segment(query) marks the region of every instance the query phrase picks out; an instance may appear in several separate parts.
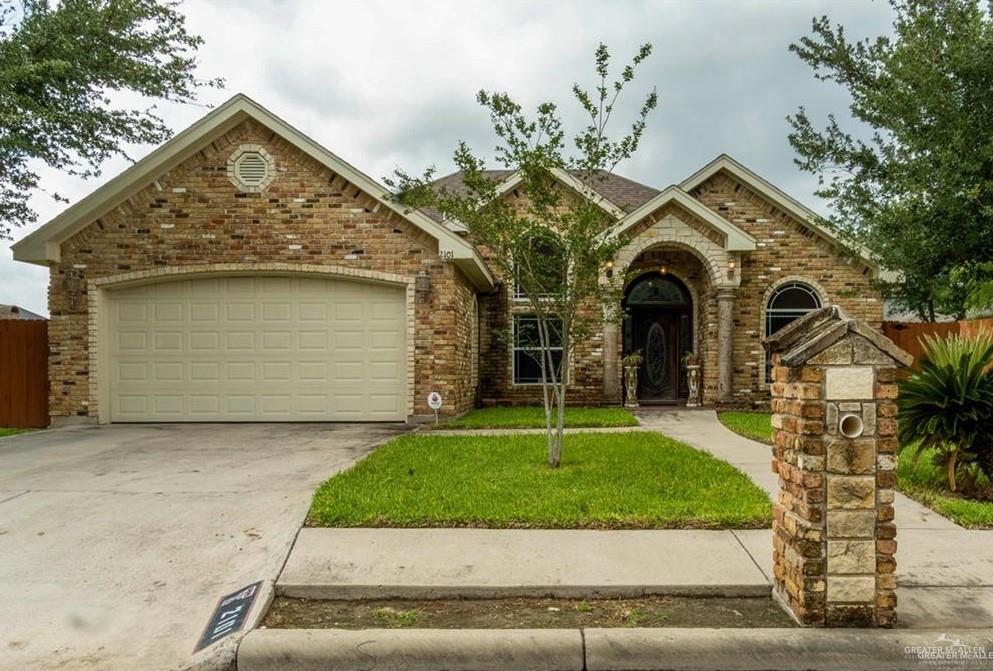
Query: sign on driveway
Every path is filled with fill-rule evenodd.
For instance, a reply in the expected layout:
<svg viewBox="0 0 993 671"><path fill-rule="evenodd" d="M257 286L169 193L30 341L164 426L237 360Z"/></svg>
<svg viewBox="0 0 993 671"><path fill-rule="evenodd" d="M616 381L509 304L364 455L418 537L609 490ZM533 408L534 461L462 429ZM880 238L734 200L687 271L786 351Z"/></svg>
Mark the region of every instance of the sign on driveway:
<svg viewBox="0 0 993 671"><path fill-rule="evenodd" d="M226 596L220 599L194 651L196 653L223 638L241 629L245 622L262 584L262 580Z"/></svg>

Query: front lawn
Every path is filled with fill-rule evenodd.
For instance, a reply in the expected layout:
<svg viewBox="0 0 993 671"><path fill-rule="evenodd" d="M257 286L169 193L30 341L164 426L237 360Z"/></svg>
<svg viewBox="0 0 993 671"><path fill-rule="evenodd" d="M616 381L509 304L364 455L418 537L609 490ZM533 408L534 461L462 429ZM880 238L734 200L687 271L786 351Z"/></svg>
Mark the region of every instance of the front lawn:
<svg viewBox="0 0 993 671"><path fill-rule="evenodd" d="M912 459L913 452L908 450L901 454L898 465L898 489L914 499L964 527L979 528L993 528L993 501L982 501L966 499L949 491L944 470L932 462L933 451L923 452L915 468Z"/></svg>
<svg viewBox="0 0 993 671"><path fill-rule="evenodd" d="M21 433L26 432L32 429L9 428L0 427L0 438Z"/></svg>
<svg viewBox="0 0 993 671"><path fill-rule="evenodd" d="M769 413L744 411L726 411L717 413L720 421L729 429L747 438L765 443L771 444L773 432Z"/></svg>
<svg viewBox="0 0 993 671"><path fill-rule="evenodd" d="M912 462L912 451L908 450L900 456L898 466L897 489L903 493L964 527L977 528L993 528L993 501L980 501L967 499L948 491L944 471L932 462L932 452L927 452L921 456L915 469ZM728 428L746 437L765 442L771 442L772 431L769 414L752 412L721 412L718 417Z"/></svg>
<svg viewBox="0 0 993 671"><path fill-rule="evenodd" d="M429 428L448 429L498 429L521 428L544 428L546 422L543 407L529 406L525 407L504 407L484 408L472 410L459 417L439 423L436 427L432 424L425 425ZM627 410L619 407L567 407L565 413L565 427L570 428L583 428L637 426L639 421Z"/></svg>
<svg viewBox="0 0 993 671"><path fill-rule="evenodd" d="M469 436L408 435L392 440L350 469L331 478L317 490L308 518L310 526L353 527L357 526L539 528L746 528L769 527L772 511L767 495L731 465L658 433L641 431L621 433L580 433L567 435L560 469L547 467L545 435Z"/></svg>

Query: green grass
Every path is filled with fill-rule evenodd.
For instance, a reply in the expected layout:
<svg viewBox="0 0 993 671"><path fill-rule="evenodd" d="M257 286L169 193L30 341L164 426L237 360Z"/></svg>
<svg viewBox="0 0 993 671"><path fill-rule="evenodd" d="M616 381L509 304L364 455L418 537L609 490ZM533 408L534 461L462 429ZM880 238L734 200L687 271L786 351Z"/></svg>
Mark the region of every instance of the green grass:
<svg viewBox="0 0 993 671"><path fill-rule="evenodd" d="M993 528L993 501L982 501L966 499L948 490L944 469L932 462L933 451L924 451L915 467L912 460L913 451L908 449L901 453L898 464L898 489L912 498L942 515L965 527L976 528Z"/></svg>
<svg viewBox="0 0 993 671"><path fill-rule="evenodd" d="M741 411L726 411L718 413L719 420L729 429L745 437L771 445L773 432L769 413Z"/></svg>
<svg viewBox="0 0 993 671"><path fill-rule="evenodd" d="M770 499L741 472L722 461L655 432L567 434L560 469L548 468L544 435L472 436L405 435L388 443L350 469L329 479L316 491L308 519L310 526L480 527L509 528L767 528L771 521Z"/></svg>
<svg viewBox="0 0 993 671"><path fill-rule="evenodd" d="M0 438L21 433L26 432L32 429L9 428L0 427Z"/></svg>
<svg viewBox="0 0 993 671"><path fill-rule="evenodd" d="M437 424L438 429L493 429L516 428L545 428L545 416L543 407L528 406L526 407L503 407L475 409L459 417ZM638 422L634 416L624 408L614 407L567 407L565 414L565 426L569 428L583 428L637 426ZM435 428L432 423L426 427Z"/></svg>
<svg viewBox="0 0 993 671"><path fill-rule="evenodd" d="M914 468L911 449L901 453L898 464L897 489L938 513L965 527L974 528L993 528L993 501L981 501L966 499L948 490L944 470L932 462L933 451L924 452ZM718 417L730 429L746 437L764 442L771 443L772 430L768 414L752 412L721 412Z"/></svg>

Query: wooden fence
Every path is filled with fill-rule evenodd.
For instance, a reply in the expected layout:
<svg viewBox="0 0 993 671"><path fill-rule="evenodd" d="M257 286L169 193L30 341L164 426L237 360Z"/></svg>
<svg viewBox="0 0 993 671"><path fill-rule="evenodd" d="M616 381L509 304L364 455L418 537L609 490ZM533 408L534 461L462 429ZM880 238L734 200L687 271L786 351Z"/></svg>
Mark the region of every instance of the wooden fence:
<svg viewBox="0 0 993 671"><path fill-rule="evenodd" d="M953 322L931 323L907 322L883 322L883 333L900 347L914 356L915 360L919 359L923 355L922 336L927 335L942 337L952 334L974 335L982 331L993 332L993 317L984 319L968 320Z"/></svg>
<svg viewBox="0 0 993 671"><path fill-rule="evenodd" d="M43 320L6 320L0 320L0 427L17 428L46 427L49 423L48 402L48 322Z"/></svg>

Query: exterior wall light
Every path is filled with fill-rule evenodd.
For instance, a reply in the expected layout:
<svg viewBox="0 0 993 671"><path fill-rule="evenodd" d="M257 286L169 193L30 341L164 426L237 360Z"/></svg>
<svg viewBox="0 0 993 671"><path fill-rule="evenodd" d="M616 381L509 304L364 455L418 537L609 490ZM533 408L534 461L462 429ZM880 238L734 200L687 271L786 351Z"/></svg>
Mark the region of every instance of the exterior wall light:
<svg viewBox="0 0 993 671"><path fill-rule="evenodd" d="M728 261L728 278L733 279L735 275L736 263L734 259Z"/></svg>
<svg viewBox="0 0 993 671"><path fill-rule="evenodd" d="M659 269L659 273L662 275L666 275L668 272L668 268L664 265L662 265Z"/></svg>
<svg viewBox="0 0 993 671"><path fill-rule="evenodd" d="M605 274L608 279L613 277L613 270L614 262L609 260L605 265Z"/></svg>
<svg viewBox="0 0 993 671"><path fill-rule="evenodd" d="M430 278L425 270L421 270L415 278L415 290L419 297L424 298L430 292L431 284Z"/></svg>

